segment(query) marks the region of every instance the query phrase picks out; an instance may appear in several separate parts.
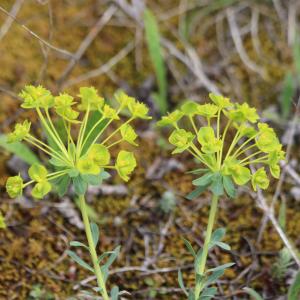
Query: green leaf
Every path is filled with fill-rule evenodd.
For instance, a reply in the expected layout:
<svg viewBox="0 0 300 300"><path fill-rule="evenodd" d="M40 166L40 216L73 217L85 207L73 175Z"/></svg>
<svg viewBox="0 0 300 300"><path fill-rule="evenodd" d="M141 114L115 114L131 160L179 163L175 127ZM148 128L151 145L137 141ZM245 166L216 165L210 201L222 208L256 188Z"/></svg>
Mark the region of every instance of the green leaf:
<svg viewBox="0 0 300 300"><path fill-rule="evenodd" d="M234 263L227 263L225 264L224 264L214 268L208 269L208 272L213 272L221 270L224 270L236 264Z"/></svg>
<svg viewBox="0 0 300 300"><path fill-rule="evenodd" d="M93 268L81 259L75 252L68 250L65 252L76 262L81 266L86 269L92 272L93 274L94 272Z"/></svg>
<svg viewBox="0 0 300 300"><path fill-rule="evenodd" d="M91 146L91 144L98 134L106 125L109 121L108 119L105 119L99 123L90 135L85 143L85 144L82 150L82 155L84 155L89 147ZM85 141L86 138L90 131L97 122L101 119L102 115L99 111L93 111L90 115L88 119L86 129L83 140Z"/></svg>
<svg viewBox="0 0 300 300"><path fill-rule="evenodd" d="M210 242L210 248L216 244L216 243L221 241L223 238L226 232L226 229L224 228L219 228L215 230L212 234Z"/></svg>
<svg viewBox="0 0 300 300"><path fill-rule="evenodd" d="M196 256L196 253L193 248L190 242L187 240L183 238L183 242L184 240L185 245L189 251L193 256L194 257L196 258L197 254Z"/></svg>
<svg viewBox="0 0 300 300"><path fill-rule="evenodd" d="M283 88L281 92L280 99L280 101L282 116L285 120L286 119L289 117L293 100L293 96L295 92L295 86L293 77L291 73L289 71L285 76L283 84Z"/></svg>
<svg viewBox="0 0 300 300"><path fill-rule="evenodd" d="M199 251L197 253L196 258L194 262L194 267L196 274L199 274L200 276L199 271L199 267L201 259L203 253L203 249L199 249Z"/></svg>
<svg viewBox="0 0 300 300"><path fill-rule="evenodd" d="M212 178L212 182L210 186L210 189L214 195L219 196L223 195L224 191L223 186L222 177L220 173L216 173Z"/></svg>
<svg viewBox="0 0 300 300"><path fill-rule="evenodd" d="M90 223L92 235L95 248L96 248L99 240L99 228L97 224L93 222Z"/></svg>
<svg viewBox="0 0 300 300"><path fill-rule="evenodd" d="M82 178L80 174L79 176L72 178L73 183L76 194L81 195L85 194L85 193L87 189L87 184Z"/></svg>
<svg viewBox="0 0 300 300"><path fill-rule="evenodd" d="M205 168L200 168L198 169L197 169L186 172L188 174L205 174L205 173L209 172L209 170Z"/></svg>
<svg viewBox="0 0 300 300"><path fill-rule="evenodd" d="M105 267L108 271L108 269L118 256L120 251L121 246L117 246L112 252L109 257L107 261L104 265L103 267Z"/></svg>
<svg viewBox="0 0 300 300"><path fill-rule="evenodd" d="M188 296L188 293L186 289L184 284L181 270L179 268L178 273L178 282L180 287L186 296Z"/></svg>
<svg viewBox="0 0 300 300"><path fill-rule="evenodd" d="M299 38L300 37L296 36L293 46L293 56L294 64L296 71L298 79L299 79L300 73L300 43Z"/></svg>
<svg viewBox="0 0 300 300"><path fill-rule="evenodd" d="M37 163L41 163L37 156L33 153L29 147L24 144L20 142L11 143L7 143L7 139L6 135L0 135L0 147L1 147L17 156L25 162L30 165Z"/></svg>
<svg viewBox="0 0 300 300"><path fill-rule="evenodd" d="M191 289L190 288L188 296L188 300L195 300L195 295L193 290Z"/></svg>
<svg viewBox="0 0 300 300"><path fill-rule="evenodd" d="M99 256L97 262L98 260L98 264L99 263L105 258L108 256L109 256L114 252L112 251L109 251L105 252Z"/></svg>
<svg viewBox="0 0 300 300"><path fill-rule="evenodd" d="M217 246L225 250L230 251L231 249L231 247L227 244L223 242L216 242L215 241L214 246Z"/></svg>
<svg viewBox="0 0 300 300"><path fill-rule="evenodd" d="M293 282L288 291L288 300L295 300L299 299L300 295L300 272L298 272Z"/></svg>
<svg viewBox="0 0 300 300"><path fill-rule="evenodd" d="M71 180L69 176L67 175L65 175L59 178L55 181L55 185L58 195L61 197L65 195L67 191Z"/></svg>
<svg viewBox="0 0 300 300"><path fill-rule="evenodd" d="M113 286L113 287L110 294L111 298L111 300L118 300L119 291L119 287L117 286Z"/></svg>
<svg viewBox="0 0 300 300"><path fill-rule="evenodd" d="M208 188L208 185L204 186L199 186L194 190L187 195L186 198L189 200L194 200L196 198L203 192Z"/></svg>
<svg viewBox="0 0 300 300"><path fill-rule="evenodd" d="M161 114L165 114L168 108L167 97L167 87L166 72L163 55L162 54L162 50L160 44L160 35L157 22L155 17L153 13L147 8L144 13L145 36L146 38L150 58L154 67L156 75L158 85L159 89L159 94L153 94L154 98Z"/></svg>
<svg viewBox="0 0 300 300"><path fill-rule="evenodd" d="M281 230L285 230L286 224L286 201L283 199L282 198L280 205L278 220L278 222L280 226L283 229Z"/></svg>
<svg viewBox="0 0 300 300"><path fill-rule="evenodd" d="M78 176L79 174L79 173L78 169L74 168L73 168L69 170L68 173L69 177L73 178Z"/></svg>
<svg viewBox="0 0 300 300"><path fill-rule="evenodd" d="M111 176L108 172L104 171L101 171L100 174L96 175L86 174L81 175L84 181L91 185L97 186L102 184L103 180L104 180L110 177Z"/></svg>
<svg viewBox="0 0 300 300"><path fill-rule="evenodd" d="M223 178L223 185L226 192L229 197L234 198L236 197L236 189L232 180L230 176L228 176L224 175Z"/></svg>
<svg viewBox="0 0 300 300"><path fill-rule="evenodd" d="M217 292L217 288L213 287L209 288L205 288L202 292L200 296L199 300L208 300L214 297Z"/></svg>
<svg viewBox="0 0 300 300"><path fill-rule="evenodd" d="M70 244L70 246L77 247L82 247L88 250L90 249L84 244L78 241L71 241Z"/></svg>
<svg viewBox="0 0 300 300"><path fill-rule="evenodd" d="M214 271L210 276L209 275L206 281L205 285L208 286L211 284L216 282L218 278L222 276L224 274L224 270L216 270L218 271Z"/></svg>
<svg viewBox="0 0 300 300"><path fill-rule="evenodd" d="M214 173L210 172L208 173L207 173L203 176L199 178L192 181L193 185L198 186L205 186L209 185L212 181L212 179L214 175Z"/></svg>
<svg viewBox="0 0 300 300"><path fill-rule="evenodd" d="M253 289L248 287L244 287L243 290L253 298L253 299L258 300L265 300Z"/></svg>

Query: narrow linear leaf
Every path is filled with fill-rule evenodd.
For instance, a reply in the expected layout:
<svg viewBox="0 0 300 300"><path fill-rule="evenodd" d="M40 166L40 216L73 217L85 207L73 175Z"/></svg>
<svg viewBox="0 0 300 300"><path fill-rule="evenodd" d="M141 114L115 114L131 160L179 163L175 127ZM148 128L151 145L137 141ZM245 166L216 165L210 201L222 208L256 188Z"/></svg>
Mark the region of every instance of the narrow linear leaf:
<svg viewBox="0 0 300 300"><path fill-rule="evenodd" d="M254 299L257 300L264 300L254 289L247 287L246 287L242 289Z"/></svg>
<svg viewBox="0 0 300 300"><path fill-rule="evenodd" d="M193 256L194 257L196 257L196 253L191 244L189 241L183 238L183 240L185 244L185 245L189 251Z"/></svg>
<svg viewBox="0 0 300 300"><path fill-rule="evenodd" d="M223 250L230 251L231 249L231 247L227 244L223 242L215 242L214 245L219 247L223 249Z"/></svg>
<svg viewBox="0 0 300 300"><path fill-rule="evenodd" d="M81 266L86 269L92 272L93 274L94 272L93 268L79 257L75 252L69 250L68 249L66 253L76 262Z"/></svg>
<svg viewBox="0 0 300 300"><path fill-rule="evenodd" d="M296 276L293 282L288 291L288 300L296 300L300 298L300 271L299 271Z"/></svg>
<svg viewBox="0 0 300 300"><path fill-rule="evenodd" d="M11 143L7 143L7 139L6 135L0 135L0 147L1 147L17 156L22 160L28 164L31 165L36 163L40 163L40 161L37 156L33 153L29 147L24 144L20 142Z"/></svg>
<svg viewBox="0 0 300 300"><path fill-rule="evenodd" d="M88 250L90 249L84 244L78 241L71 241L70 244L70 246L77 247L82 247Z"/></svg>
<svg viewBox="0 0 300 300"><path fill-rule="evenodd" d="M234 263L227 263L225 264L224 264L214 268L208 269L208 272L213 272L221 270L224 270L236 264Z"/></svg>
<svg viewBox="0 0 300 300"><path fill-rule="evenodd" d="M183 280L183 278L181 270L179 268L178 273L178 282L180 287L186 296L188 296L188 293L185 287Z"/></svg>
<svg viewBox="0 0 300 300"><path fill-rule="evenodd" d="M213 178L214 174L210 172L208 173L207 173L201 177L192 181L193 185L198 186L205 186L209 185L212 181L212 176Z"/></svg>
<svg viewBox="0 0 300 300"><path fill-rule="evenodd" d="M224 274L224 270L219 270L215 271L208 277L206 282L205 285L207 286L211 284L216 282L218 278L222 276Z"/></svg>
<svg viewBox="0 0 300 300"><path fill-rule="evenodd" d="M278 219L279 224L283 231L284 229L285 231L286 223L286 203L285 199L282 199L281 203L280 204L279 214Z"/></svg>
<svg viewBox="0 0 300 300"><path fill-rule="evenodd" d="M232 180L230 176L223 176L223 185L226 192L229 197L234 198L236 197L236 189Z"/></svg>
<svg viewBox="0 0 300 300"><path fill-rule="evenodd" d="M97 224L93 222L90 223L91 228L92 236L95 248L97 246L99 239L99 228Z"/></svg>
<svg viewBox="0 0 300 300"><path fill-rule="evenodd" d="M208 185L204 186L199 186L194 190L186 196L186 199L190 200L194 200L196 198L208 188Z"/></svg>
<svg viewBox="0 0 300 300"><path fill-rule="evenodd" d="M157 82L159 89L159 94L154 96L154 100L155 100L161 114L165 114L168 108L167 97L167 89L166 70L162 53L162 49L160 43L160 35L158 27L157 21L153 13L148 9L146 9L144 15L145 35L147 43L150 58L152 62L156 74Z"/></svg>
<svg viewBox="0 0 300 300"><path fill-rule="evenodd" d="M289 117L291 109L293 98L295 91L295 86L293 77L291 73L289 71L284 78L282 93L281 91L280 100L281 110L283 118L286 119Z"/></svg>
<svg viewBox="0 0 300 300"><path fill-rule="evenodd" d="M113 288L111 290L111 300L118 300L119 291L119 287L117 286L113 286Z"/></svg>

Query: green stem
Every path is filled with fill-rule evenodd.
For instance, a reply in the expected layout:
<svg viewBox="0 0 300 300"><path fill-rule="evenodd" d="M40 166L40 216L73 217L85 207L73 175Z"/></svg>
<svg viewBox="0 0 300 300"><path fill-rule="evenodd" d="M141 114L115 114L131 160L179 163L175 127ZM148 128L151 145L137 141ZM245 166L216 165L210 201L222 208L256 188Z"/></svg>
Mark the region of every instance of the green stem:
<svg viewBox="0 0 300 300"><path fill-rule="evenodd" d="M85 228L85 230L88 242L89 248L90 253L94 268L94 270L97 280L98 286L101 290L101 294L103 298L103 300L110 300L106 289L105 282L100 266L98 262L98 259L95 246L92 235L90 224L88 216L86 204L84 195L80 195L79 197L80 203L80 207L83 220Z"/></svg>
<svg viewBox="0 0 300 300"><path fill-rule="evenodd" d="M209 245L211 238L217 210L219 197L217 195L213 195L212 200L209 216L208 222L205 239L203 247L203 250L198 270L199 274L203 276L205 273L205 268L208 255ZM203 284L200 280L196 282L195 293L195 299L198 299L203 288Z"/></svg>
<svg viewBox="0 0 300 300"><path fill-rule="evenodd" d="M102 143L103 144L104 144L108 141L116 134L121 130L121 126L119 127L106 138ZM126 121L123 125L123 126L128 124L135 119L133 118L135 117L132 117Z"/></svg>

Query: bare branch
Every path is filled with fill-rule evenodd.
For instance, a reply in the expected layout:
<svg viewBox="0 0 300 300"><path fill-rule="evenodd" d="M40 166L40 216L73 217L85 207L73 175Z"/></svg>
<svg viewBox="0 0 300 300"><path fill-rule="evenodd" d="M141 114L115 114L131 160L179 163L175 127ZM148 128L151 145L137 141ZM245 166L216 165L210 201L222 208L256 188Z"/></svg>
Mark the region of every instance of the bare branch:
<svg viewBox="0 0 300 300"><path fill-rule="evenodd" d="M0 40L4 39L3 38L6 34L10 28L14 20L10 17L8 17L0 29ZM13 17L16 17L24 1L25 0L17 0L14 5L13 5L11 10L10 13Z"/></svg>
<svg viewBox="0 0 300 300"><path fill-rule="evenodd" d="M114 6L110 6L99 19L82 42L71 60L68 65L63 72L61 76L58 80L58 85L62 85L63 81L69 76L76 64L80 59L85 52L99 33L103 28L109 21L117 10L118 9Z"/></svg>
<svg viewBox="0 0 300 300"><path fill-rule="evenodd" d="M86 73L68 81L64 84L63 85L64 88L74 85L82 81L87 80L91 78L96 77L108 72L112 67L125 57L134 49L135 45L136 44L132 41L131 41L122 49L114 56L108 61L104 64L102 65L98 68Z"/></svg>
<svg viewBox="0 0 300 300"><path fill-rule="evenodd" d="M0 7L0 11L11 18L27 32L32 36L51 49L59 53L64 55L65 57L70 58L70 57L73 58L74 56L73 54L66 50L58 48L59 47L54 46L39 36L25 25L18 21L15 16L14 16L9 12L6 10L1 6Z"/></svg>

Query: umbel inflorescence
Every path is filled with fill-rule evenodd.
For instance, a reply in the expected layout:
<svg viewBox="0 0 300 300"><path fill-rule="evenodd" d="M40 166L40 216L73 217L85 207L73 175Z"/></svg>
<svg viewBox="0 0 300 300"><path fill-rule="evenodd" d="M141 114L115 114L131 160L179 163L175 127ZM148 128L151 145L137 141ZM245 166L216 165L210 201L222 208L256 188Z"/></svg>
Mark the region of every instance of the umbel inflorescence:
<svg viewBox="0 0 300 300"><path fill-rule="evenodd" d="M55 186L59 194L63 195L67 190L69 185L73 184L77 194L84 194L88 184L98 184L110 174L103 170L115 169L124 181L128 181L130 175L136 166L136 161L133 153L123 150L119 152L113 165L110 152L112 147L124 141L136 146L137 134L130 123L137 118L149 119L147 106L122 92L117 92L114 97L118 105L114 108L107 104L104 98L100 96L94 87L82 87L78 96L80 101L78 103L70 94L64 93L54 97L50 91L41 86L35 87L28 84L20 94L23 101L21 107L25 109L35 109L43 128L46 133L48 142L43 141L30 133L31 123L27 120L21 123L16 124L13 132L9 134L7 139L9 143L24 141L44 152L49 158L49 163L55 171L49 172L44 165L34 164L29 169L30 182L24 183L20 175L8 178L6 185L7 191L10 197L16 197L21 195L24 188L33 183L32 196L38 199L43 198ZM118 122L119 126L109 135L105 135L107 128L114 122ZM120 116L124 111L130 116L125 121ZM54 121L59 118L63 124L60 129Z"/></svg>
<svg viewBox="0 0 300 300"><path fill-rule="evenodd" d="M273 129L268 126L268 124L260 122L260 118L255 108L251 107L246 103L240 104L231 102L228 98L210 93L209 97L213 103L199 104L192 101L188 101L182 105L180 109L176 110L168 115L163 117L157 124L161 126L172 126L174 129L169 138L169 142L176 147L173 153L181 153L187 150L205 167L194 172L205 174L192 182L199 187L189 196L193 198L200 194L206 188L210 188L214 194L222 195L224 191L231 197L235 196L235 185L244 185L251 181L253 189L261 188L266 189L269 185L269 180L267 175L266 166L269 170L273 177L278 178L280 174L280 170L279 161L284 159L284 152L277 136ZM189 130L181 128L179 124L185 116L189 120L191 129ZM235 134L228 147L229 134L231 130L235 130ZM257 169L253 174L248 166L252 163ZM223 117L227 122L223 130L221 128Z"/></svg>

